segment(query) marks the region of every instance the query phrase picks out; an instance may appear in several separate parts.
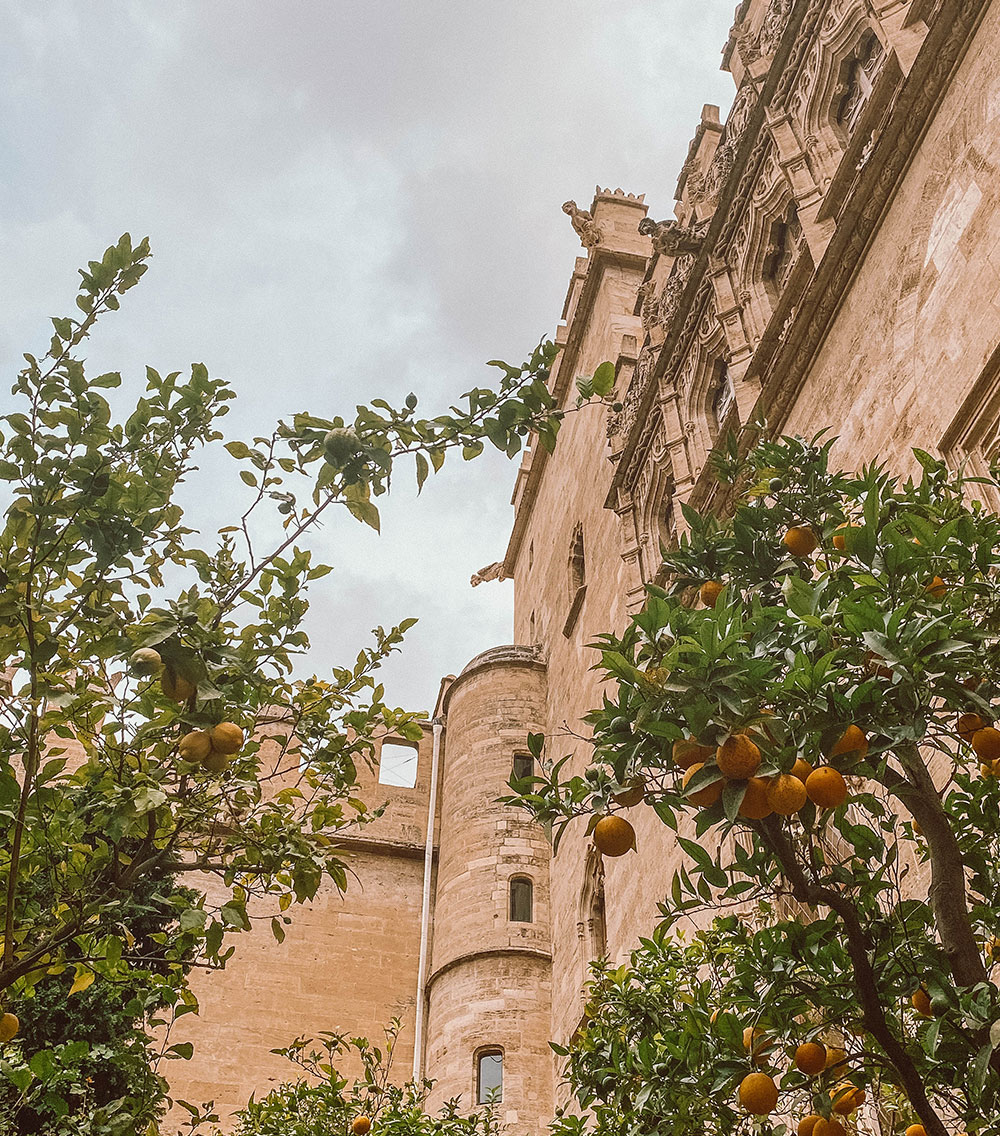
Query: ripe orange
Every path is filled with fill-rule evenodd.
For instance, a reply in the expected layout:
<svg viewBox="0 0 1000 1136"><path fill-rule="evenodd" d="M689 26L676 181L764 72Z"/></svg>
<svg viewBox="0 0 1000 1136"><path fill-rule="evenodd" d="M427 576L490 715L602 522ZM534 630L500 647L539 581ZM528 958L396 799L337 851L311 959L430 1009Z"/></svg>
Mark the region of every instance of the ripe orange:
<svg viewBox="0 0 1000 1136"><path fill-rule="evenodd" d="M822 1072L826 1066L827 1051L825 1046L814 1042L807 1042L798 1046L794 1055L794 1062L799 1071L811 1076Z"/></svg>
<svg viewBox="0 0 1000 1136"><path fill-rule="evenodd" d="M20 1022L17 1016L11 1013L4 1013L0 1018L0 1044L5 1044L13 1039L18 1034Z"/></svg>
<svg viewBox="0 0 1000 1136"><path fill-rule="evenodd" d="M371 1128L371 1120L366 1116L362 1115L353 1119L351 1123L351 1130L354 1136L367 1136Z"/></svg>
<svg viewBox="0 0 1000 1136"><path fill-rule="evenodd" d="M829 1120L821 1118L814 1126L812 1130L812 1136L847 1136L847 1130L839 1121L831 1117Z"/></svg>
<svg viewBox="0 0 1000 1136"><path fill-rule="evenodd" d="M786 548L793 556L801 558L807 557L813 553L818 545L817 539L812 529L807 526L793 526L786 531L782 542Z"/></svg>
<svg viewBox="0 0 1000 1136"><path fill-rule="evenodd" d="M987 724L977 713L963 713L958 718L956 722L956 731L959 737L967 743L971 743L973 735L980 730L985 728Z"/></svg>
<svg viewBox="0 0 1000 1136"><path fill-rule="evenodd" d="M849 755L863 761L868 751L868 743L866 735L857 725L851 724L845 730L830 752L831 757Z"/></svg>
<svg viewBox="0 0 1000 1136"><path fill-rule="evenodd" d="M761 1116L766 1115L773 1111L777 1104L778 1098L778 1089L773 1079L765 1073L755 1072L744 1077L739 1087L739 1097L740 1103L745 1110L754 1115Z"/></svg>
<svg viewBox="0 0 1000 1136"><path fill-rule="evenodd" d="M846 1064L847 1060L847 1055L844 1049L835 1047L827 1047L826 1066L827 1069L839 1067Z"/></svg>
<svg viewBox="0 0 1000 1136"><path fill-rule="evenodd" d="M213 749L202 763L203 768L210 772L220 774L228 768L231 762L231 757L218 751Z"/></svg>
<svg viewBox="0 0 1000 1136"><path fill-rule="evenodd" d="M602 855L617 857L624 855L629 851L635 848L635 833L631 824L619 816L606 816L599 820L593 831L593 842Z"/></svg>
<svg viewBox="0 0 1000 1136"><path fill-rule="evenodd" d="M911 996L911 1004L918 1014L924 1017L933 1017L930 998L926 990L921 985Z"/></svg>
<svg viewBox="0 0 1000 1136"><path fill-rule="evenodd" d="M211 738L208 732L199 730L189 732L182 737L178 744L178 752L180 757L187 761L197 763L208 757L212 750Z"/></svg>
<svg viewBox="0 0 1000 1136"><path fill-rule="evenodd" d="M165 696L173 701L180 702L185 702L195 693L195 686L186 679L178 674L168 666L164 668L161 677L161 688Z"/></svg>
<svg viewBox="0 0 1000 1136"><path fill-rule="evenodd" d="M808 797L819 807L826 809L839 807L846 801L848 793L847 784L840 772L829 766L818 766L807 779L805 785Z"/></svg>
<svg viewBox="0 0 1000 1136"><path fill-rule="evenodd" d="M927 1136L925 1127L922 1124L916 1123L909 1126L905 1129L905 1136Z"/></svg>
<svg viewBox="0 0 1000 1136"><path fill-rule="evenodd" d="M228 755L236 754L244 743L244 734L241 728L230 722L223 722L211 728L210 733L212 748L217 752Z"/></svg>
<svg viewBox="0 0 1000 1136"><path fill-rule="evenodd" d="M718 597L726 585L722 582L717 580L708 580L702 584L699 591L699 595L702 603L708 608L714 608Z"/></svg>
<svg viewBox="0 0 1000 1136"><path fill-rule="evenodd" d="M790 774L781 774L770 783L767 793L767 799L772 811L784 816L790 816L796 814L805 804L808 797L804 783L798 778Z"/></svg>
<svg viewBox="0 0 1000 1136"><path fill-rule="evenodd" d="M724 786L720 780L690 793L685 793L688 784L697 771L703 768L703 763L699 762L690 766L685 773L682 782L682 790L692 804L702 807L708 807L718 802L721 798Z"/></svg>
<svg viewBox="0 0 1000 1136"><path fill-rule="evenodd" d="M833 547L839 551L846 551L846 530L856 526L850 523L846 523L838 527L833 535L832 539Z"/></svg>
<svg viewBox="0 0 1000 1136"><path fill-rule="evenodd" d="M629 784L627 788L613 795L614 801L622 807L629 808L641 803L645 799L646 783L642 777L635 777Z"/></svg>
<svg viewBox="0 0 1000 1136"><path fill-rule="evenodd" d="M700 745L694 738L688 737L674 741L672 748L672 756L675 763L683 769L687 769L698 762L704 762L714 751L713 747Z"/></svg>
<svg viewBox="0 0 1000 1136"><path fill-rule="evenodd" d="M746 790L738 811L739 815L747 819L756 820L764 819L772 813L773 809L769 801L769 793L770 783L762 778L752 777L747 780Z"/></svg>
<svg viewBox="0 0 1000 1136"><path fill-rule="evenodd" d="M790 772L791 775L797 778L804 783L808 777L813 771L813 767L802 758L797 758Z"/></svg>
<svg viewBox="0 0 1000 1136"><path fill-rule="evenodd" d="M743 1031L743 1044L746 1051L758 1054L766 1052L773 1048L773 1043L767 1041L765 1031L759 1027L746 1026Z"/></svg>
<svg viewBox="0 0 1000 1136"><path fill-rule="evenodd" d="M849 1082L843 1082L830 1090L830 1095L832 1111L840 1115L847 1115L857 1110L866 1099L866 1092Z"/></svg>
<svg viewBox="0 0 1000 1136"><path fill-rule="evenodd" d="M809 1114L800 1120L797 1127L797 1136L812 1136L815 1126L822 1118L816 1114Z"/></svg>
<svg viewBox="0 0 1000 1136"><path fill-rule="evenodd" d="M987 726L974 732L971 739L972 748L981 761L991 763L1000 759L1000 731L991 726Z"/></svg>
<svg viewBox="0 0 1000 1136"><path fill-rule="evenodd" d="M939 575L934 575L931 580L924 585L924 591L934 599L939 600L944 598L948 590L948 586Z"/></svg>
<svg viewBox="0 0 1000 1136"><path fill-rule="evenodd" d="M747 735L733 734L716 749L716 761L719 769L725 777L733 779L744 779L754 776L761 763L760 749Z"/></svg>

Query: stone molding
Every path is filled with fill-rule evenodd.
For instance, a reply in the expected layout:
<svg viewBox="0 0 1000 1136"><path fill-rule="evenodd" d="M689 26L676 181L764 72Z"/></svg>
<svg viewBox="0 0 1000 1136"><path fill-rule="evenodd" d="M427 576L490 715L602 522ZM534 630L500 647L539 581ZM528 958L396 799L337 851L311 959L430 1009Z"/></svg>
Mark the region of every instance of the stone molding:
<svg viewBox="0 0 1000 1136"><path fill-rule="evenodd" d="M483 959L509 957L529 957L544 962L551 963L552 955L550 951L546 951L536 947L524 947L510 946L499 948L492 948L469 952L455 957L444 963L429 976L425 988L428 995L435 982L447 973L465 964Z"/></svg>

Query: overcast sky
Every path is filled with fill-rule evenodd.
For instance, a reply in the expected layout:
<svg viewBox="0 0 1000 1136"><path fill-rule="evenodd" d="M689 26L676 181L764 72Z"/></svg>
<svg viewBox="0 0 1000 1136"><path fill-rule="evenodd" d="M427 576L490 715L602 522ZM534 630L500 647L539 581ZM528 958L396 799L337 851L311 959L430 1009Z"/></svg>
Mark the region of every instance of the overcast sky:
<svg viewBox="0 0 1000 1136"><path fill-rule="evenodd" d="M671 215L676 178L703 103L730 104L733 82L718 67L735 0L357 0L0 0L0 194L0 363L11 377L24 351L43 351L50 333L47 317L72 312L78 268L126 231L152 239L153 267L116 316L105 319L88 348L91 371L120 370L135 397L147 363L166 373L199 360L233 384L240 398L224 425L229 438L269 433L276 418L307 409L329 418L379 394L397 403L414 389L427 415L491 376L483 361L497 357L519 361L556 326L578 242L560 206L570 196L587 207L596 183L644 194L654 219ZM384 509L381 538L349 520L333 522L313 540L317 554L336 567L313 591L311 671L354 656L372 626L419 616L405 651L384 670L389 700L410 708L431 707L440 675L458 671L476 652L511 639L512 583L468 587L471 573L504 555L515 466L492 454L470 465L451 461L418 499L401 483ZM243 490L223 456L209 459L188 492L189 519L209 533L243 510Z"/></svg>

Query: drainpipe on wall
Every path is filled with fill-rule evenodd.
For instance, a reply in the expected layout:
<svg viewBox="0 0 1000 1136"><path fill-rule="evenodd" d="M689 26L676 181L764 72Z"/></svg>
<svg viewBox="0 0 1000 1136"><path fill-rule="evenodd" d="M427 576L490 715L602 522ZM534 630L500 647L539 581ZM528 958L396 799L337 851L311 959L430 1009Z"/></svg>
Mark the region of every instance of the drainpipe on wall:
<svg viewBox="0 0 1000 1136"><path fill-rule="evenodd" d="M434 833L441 735L443 728L443 719L435 718L432 724L433 732L432 759L425 849L418 972L417 985L414 1045L413 1080L419 1082L423 1073L423 1053L426 1000L425 989L430 931L430 907Z"/></svg>

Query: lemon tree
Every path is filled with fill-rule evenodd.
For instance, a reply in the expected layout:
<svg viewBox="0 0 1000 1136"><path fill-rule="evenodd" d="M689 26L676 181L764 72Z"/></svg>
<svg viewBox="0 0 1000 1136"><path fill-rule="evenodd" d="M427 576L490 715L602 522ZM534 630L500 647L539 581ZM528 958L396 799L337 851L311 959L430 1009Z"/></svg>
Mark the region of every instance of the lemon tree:
<svg viewBox="0 0 1000 1136"><path fill-rule="evenodd" d="M660 581L623 635L603 635L597 645L613 691L590 717L594 755L586 771L557 760L530 784L518 783L521 801L558 836L577 816L629 818L621 796L641 785L643 804L675 831L683 860L662 903L663 928L708 920L718 909L768 907L770 923L751 937L741 923L728 947L745 968L744 1025L762 1024L782 1057L767 1068L780 1093L776 1106L756 1115L818 1117L826 1124L901 1093L904 1119L930 1132L1000 1132L1000 998L992 958L1000 930L999 732L994 725L1000 693L1000 522L978 499L997 490L997 479L967 478L916 450L922 476L904 481L875 464L855 474L829 470L830 441L821 437L764 443L742 458L733 445L720 465L724 519L684 510L690 531L665 557ZM711 1027L705 1002L705 1037L728 1039L713 1054L713 1076L680 1063L664 1118L682 1109L693 1094L731 1102L704 1120L706 1132L733 1132L730 1103L749 1129L754 1110L738 1106L740 1085L756 1070L735 1029ZM838 1080L804 1078L786 1054L813 1039L849 1055ZM687 1027L680 1019L662 1031L670 1046ZM715 1001L724 1024L734 996ZM647 986L641 969L628 981Z"/></svg>

